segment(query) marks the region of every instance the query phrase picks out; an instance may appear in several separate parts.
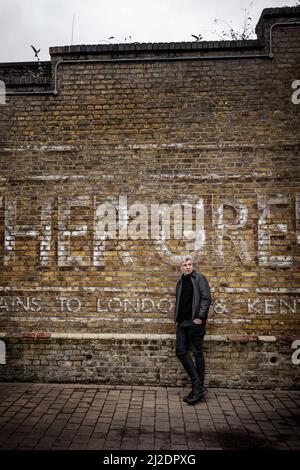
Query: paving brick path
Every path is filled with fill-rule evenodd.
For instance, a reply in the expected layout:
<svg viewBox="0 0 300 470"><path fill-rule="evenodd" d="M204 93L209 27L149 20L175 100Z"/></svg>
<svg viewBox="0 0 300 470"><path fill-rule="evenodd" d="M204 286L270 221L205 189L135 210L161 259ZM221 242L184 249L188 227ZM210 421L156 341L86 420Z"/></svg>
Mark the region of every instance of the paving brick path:
<svg viewBox="0 0 300 470"><path fill-rule="evenodd" d="M300 449L300 391L239 390L233 389L211 389L203 402L190 406L182 402L182 396L189 390L181 388L58 384L0 383L0 449L5 450L13 449L58 450L74 449L113 450L125 449L134 450L190 450L213 449Z"/></svg>

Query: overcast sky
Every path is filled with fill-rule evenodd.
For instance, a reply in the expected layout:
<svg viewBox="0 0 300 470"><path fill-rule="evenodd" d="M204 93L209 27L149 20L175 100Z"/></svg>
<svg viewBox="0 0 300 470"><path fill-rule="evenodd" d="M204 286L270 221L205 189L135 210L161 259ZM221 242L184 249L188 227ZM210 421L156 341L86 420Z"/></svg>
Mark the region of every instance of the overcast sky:
<svg viewBox="0 0 300 470"><path fill-rule="evenodd" d="M41 60L49 60L49 47L76 44L90 44L126 42L157 42L188 41L193 40L191 34L202 35L205 40L217 40L218 36L209 31L216 30L220 32L226 27L221 23L214 23L215 18L231 22L234 28L241 31L244 17L244 9L249 7L251 0L69 0L0 0L0 62L8 62L36 60L30 44L40 49L39 56ZM250 15L255 26L262 10L268 7L293 6L298 2L294 0L253 0ZM115 39L109 39L112 35Z"/></svg>

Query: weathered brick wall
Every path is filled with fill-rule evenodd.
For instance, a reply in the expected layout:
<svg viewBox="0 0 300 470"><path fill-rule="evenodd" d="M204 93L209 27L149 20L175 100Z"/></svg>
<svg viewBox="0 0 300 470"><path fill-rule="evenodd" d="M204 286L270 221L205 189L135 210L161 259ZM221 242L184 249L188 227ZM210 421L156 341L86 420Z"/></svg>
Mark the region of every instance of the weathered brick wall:
<svg viewBox="0 0 300 470"><path fill-rule="evenodd" d="M22 86L26 90L36 90L38 85L51 85L51 62L40 61L40 62L20 62L10 63L1 63L1 78L5 80L6 87L15 86L19 87Z"/></svg>
<svg viewBox="0 0 300 470"><path fill-rule="evenodd" d="M52 62L44 65L44 76L32 77L29 88L23 76L18 80L16 66L0 65L0 79L6 83L6 105L1 105L0 242L0 331L7 347L6 364L0 364L0 376L4 379L134 382L179 384L185 379L173 352L173 322L174 288L178 273L178 255L193 253L196 268L202 270L212 286L213 295L206 344L208 382L218 385L298 386L300 367L292 363L293 341L299 339L299 276L300 198L299 194L300 94L300 7L265 10L258 26L258 39L254 41L98 46L75 46L50 49ZM176 238L174 228L177 218L171 217L170 238L155 233L155 204L176 205L182 216L192 207L192 227L184 226L183 238ZM103 240L102 226L114 235ZM81 341L74 334L90 335ZM151 335L145 340L138 339L140 334ZM108 219L104 209L116 218ZM86 355L93 356L87 364Z"/></svg>
<svg viewBox="0 0 300 470"><path fill-rule="evenodd" d="M138 334L133 337L120 334L71 334L67 337L62 333L55 333L50 337L31 334L25 334L22 338L10 337L7 341L7 366L2 368L1 380L13 380L49 382L95 382L100 383L157 384L169 386L188 385L188 380L173 353L175 345L173 335ZM240 388L275 388L280 384L283 388L291 388L299 386L297 378L297 364L290 366L290 343L286 341L276 341L268 336L263 336L249 341L245 338L216 336L207 335L205 339L206 369L207 367L206 380L212 387L224 386Z"/></svg>

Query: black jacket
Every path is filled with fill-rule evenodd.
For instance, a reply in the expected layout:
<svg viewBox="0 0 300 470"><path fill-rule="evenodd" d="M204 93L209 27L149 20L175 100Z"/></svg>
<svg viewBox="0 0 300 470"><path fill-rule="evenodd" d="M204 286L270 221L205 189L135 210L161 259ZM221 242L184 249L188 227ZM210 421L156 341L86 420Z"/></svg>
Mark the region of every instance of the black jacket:
<svg viewBox="0 0 300 470"><path fill-rule="evenodd" d="M191 279L193 286L192 318L192 319L199 318L206 322L208 314L209 307L211 303L211 299L210 288L207 280L205 276L201 273L194 270L191 275ZM182 289L182 275L177 282L176 289L176 294L175 315L174 320L177 321L179 306L180 297Z"/></svg>

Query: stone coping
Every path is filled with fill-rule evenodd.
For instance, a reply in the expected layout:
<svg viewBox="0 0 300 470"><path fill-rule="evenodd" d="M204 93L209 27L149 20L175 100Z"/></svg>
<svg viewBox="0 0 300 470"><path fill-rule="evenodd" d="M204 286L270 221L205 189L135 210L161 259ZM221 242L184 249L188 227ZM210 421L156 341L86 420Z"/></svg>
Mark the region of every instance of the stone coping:
<svg viewBox="0 0 300 470"><path fill-rule="evenodd" d="M262 47L261 42L256 39L248 39L246 40L228 40L206 41L189 41L146 43L128 43L106 44L91 44L73 45L50 47L49 50L50 56L78 53L82 54L105 53L147 52L155 52L186 51L193 51L202 50L206 51L230 49L249 49L260 47Z"/></svg>

